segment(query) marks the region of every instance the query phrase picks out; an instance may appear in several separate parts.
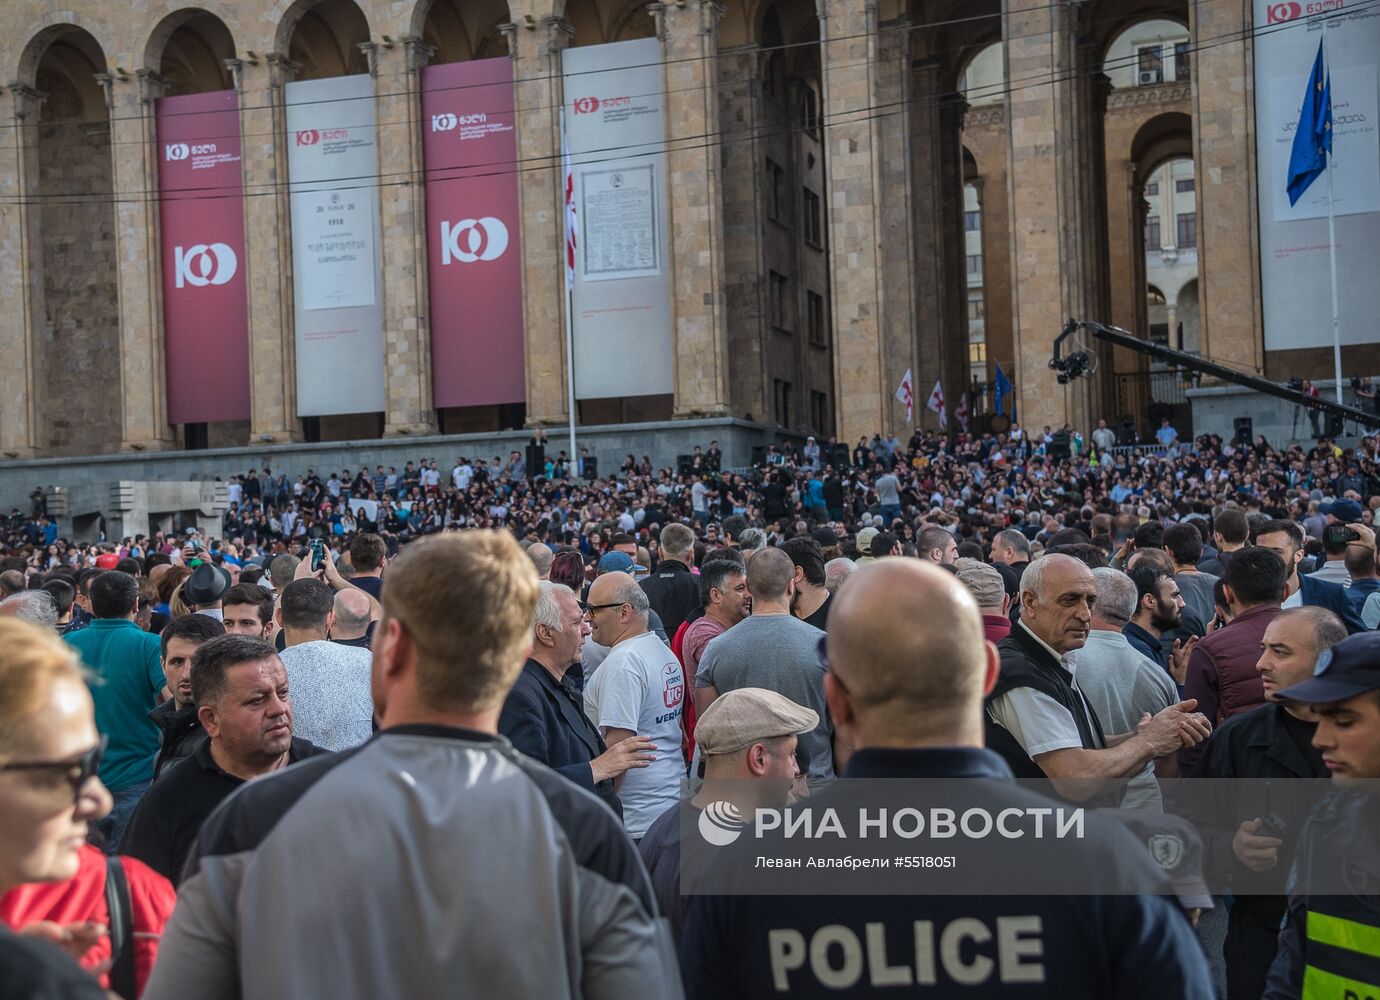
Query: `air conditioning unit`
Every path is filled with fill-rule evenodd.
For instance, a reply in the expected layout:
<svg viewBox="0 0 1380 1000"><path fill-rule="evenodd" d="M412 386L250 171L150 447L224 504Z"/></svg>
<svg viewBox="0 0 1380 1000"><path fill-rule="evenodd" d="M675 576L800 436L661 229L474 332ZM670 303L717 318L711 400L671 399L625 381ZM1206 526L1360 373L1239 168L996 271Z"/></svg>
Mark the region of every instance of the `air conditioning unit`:
<svg viewBox="0 0 1380 1000"><path fill-rule="evenodd" d="M1161 69L1143 69L1138 71L1138 83L1143 86L1161 83L1162 73Z"/></svg>

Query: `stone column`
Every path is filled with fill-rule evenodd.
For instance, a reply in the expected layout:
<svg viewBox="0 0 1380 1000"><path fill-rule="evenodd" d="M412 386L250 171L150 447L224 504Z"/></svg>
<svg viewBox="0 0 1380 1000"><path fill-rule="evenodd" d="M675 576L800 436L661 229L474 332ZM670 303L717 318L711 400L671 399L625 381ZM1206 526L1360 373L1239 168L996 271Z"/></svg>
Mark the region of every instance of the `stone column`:
<svg viewBox="0 0 1380 1000"><path fill-rule="evenodd" d="M563 100L561 53L573 35L573 27L562 18L550 17L530 22L517 6L513 7L514 23L505 29L514 63L517 154L521 168L519 188L524 276L523 293L527 420L531 426L564 424L567 420L565 335L564 208L559 120Z"/></svg>
<svg viewBox="0 0 1380 1000"><path fill-rule="evenodd" d="M157 169L155 138L154 101L162 94L166 80L151 71L141 70L135 75L96 74L104 88L110 115L112 168L120 341L120 448L126 451L160 450L171 446L175 438L167 421L162 312Z"/></svg>
<svg viewBox="0 0 1380 1000"><path fill-rule="evenodd" d="M724 226L719 124L717 37L723 7L712 0L682 0L678 3L652 5L663 45L672 282L672 326L675 345L674 416L679 417L727 414L727 336L724 307Z"/></svg>
<svg viewBox="0 0 1380 1000"><path fill-rule="evenodd" d="M1251 4L1190 3L1190 32L1194 39L1214 38L1220 42L1195 49L1192 56L1192 112L1198 236L1200 350L1203 356L1262 372L1264 364L1256 190L1254 83L1252 50L1248 41L1252 27Z"/></svg>
<svg viewBox="0 0 1380 1000"><path fill-rule="evenodd" d="M6 260L14 262L13 268L0 269L0 300L6 304L0 311L0 356L6 360L0 367L0 456L11 459L33 458L40 451L44 421L37 379L37 346L41 341L45 315L39 196L38 123L45 94L17 82L0 89L0 121L13 122L12 139L0 153L0 243Z"/></svg>
<svg viewBox="0 0 1380 1000"><path fill-rule="evenodd" d="M883 401L902 440L909 438L910 426L906 424L904 406L895 400L894 392L907 368L912 369L917 393L924 376L923 350L917 340L926 328L917 315L915 274L919 262L914 221L913 180L913 140L910 111L914 97L911 67L911 41L910 18L901 17L878 26L878 42L876 127L879 138L880 176L882 286L887 290L887 307L879 330L883 341ZM922 399L916 406L914 423L924 411ZM859 435L843 439L851 445Z"/></svg>
<svg viewBox="0 0 1380 1000"><path fill-rule="evenodd" d="M384 348L386 399L384 435L388 437L435 433L436 428L430 348L420 86L419 74L433 50L419 38L407 37L384 43L364 43L376 81L378 130L379 174L391 181L380 189Z"/></svg>
<svg viewBox="0 0 1380 1000"><path fill-rule="evenodd" d="M887 208L881 202L881 155L877 124L871 112L878 104L878 37L876 7L851 0L818 0L824 105L831 285L832 327L836 345L835 376L837 438L848 441L895 429L905 410L888 404L896 387L888 379L883 332L885 328L882 240ZM917 379L917 413L925 398Z"/></svg>
<svg viewBox="0 0 1380 1000"><path fill-rule="evenodd" d="M1089 376L1067 386L1059 386L1048 366L1053 341L1069 317L1094 319L1104 312L1105 285L1098 280L1097 216L1091 217L1087 186L1097 184L1086 144L1097 142L1091 126L1093 97L1077 41L1077 10L1069 7L1052 8L1038 0L1009 0L1005 28L1006 79L1033 81L1008 92L1006 102L1010 174L1011 255L1013 284L1013 325L1016 332L1016 384L1021 422L1036 432L1046 424L1057 427L1068 421L1085 430L1092 425L1097 389Z"/></svg>
<svg viewBox="0 0 1380 1000"><path fill-rule="evenodd" d="M762 301L760 281L765 271L760 211L763 202L759 189L762 158L757 137L758 129L763 127L758 93L764 60L758 45L744 45L718 51L722 173L722 192L724 235L724 267L719 279L723 289L728 352L731 358L727 374L732 415L765 419L769 414L763 339Z"/></svg>
<svg viewBox="0 0 1380 1000"><path fill-rule="evenodd" d="M301 425L296 413L294 328L292 286L290 215L283 87L293 78L294 66L285 56L271 54L250 59L228 59L238 97L242 144L242 164L245 194L246 283L248 288L251 385L251 444L301 440Z"/></svg>

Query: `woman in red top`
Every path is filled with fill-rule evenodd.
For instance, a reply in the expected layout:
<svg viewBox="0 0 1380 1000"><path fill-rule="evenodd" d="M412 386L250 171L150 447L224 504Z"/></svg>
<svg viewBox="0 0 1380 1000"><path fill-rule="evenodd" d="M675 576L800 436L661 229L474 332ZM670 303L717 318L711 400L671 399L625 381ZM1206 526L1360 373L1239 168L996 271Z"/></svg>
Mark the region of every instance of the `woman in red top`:
<svg viewBox="0 0 1380 1000"><path fill-rule="evenodd" d="M73 649L49 633L12 619L0 619L0 893L5 893L0 914L9 926L60 945L89 969L100 972L110 959L109 912L105 902L105 860L98 850L84 846L92 823L110 811L112 798L97 776L103 743L96 729L92 701ZM135 947L136 993L152 967L157 938L137 935L159 933L172 908L172 891L165 880L131 861L128 874Z"/></svg>

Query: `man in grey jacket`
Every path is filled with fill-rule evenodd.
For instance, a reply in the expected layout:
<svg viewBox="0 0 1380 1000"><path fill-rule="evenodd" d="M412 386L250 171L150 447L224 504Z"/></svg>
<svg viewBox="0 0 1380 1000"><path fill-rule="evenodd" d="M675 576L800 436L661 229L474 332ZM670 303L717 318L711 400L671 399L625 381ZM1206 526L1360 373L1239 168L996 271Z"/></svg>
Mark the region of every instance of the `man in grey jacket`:
<svg viewBox="0 0 1380 1000"><path fill-rule="evenodd" d="M208 818L193 852L145 999L197 997L201 1000L469 996L492 998L680 998L681 986L665 920L659 917L646 870L611 810L590 793L518 753L496 732L500 710L528 652L538 585L536 570L510 535L471 531L436 535L408 546L391 566L373 649L372 690L382 731L362 747L250 782Z"/></svg>

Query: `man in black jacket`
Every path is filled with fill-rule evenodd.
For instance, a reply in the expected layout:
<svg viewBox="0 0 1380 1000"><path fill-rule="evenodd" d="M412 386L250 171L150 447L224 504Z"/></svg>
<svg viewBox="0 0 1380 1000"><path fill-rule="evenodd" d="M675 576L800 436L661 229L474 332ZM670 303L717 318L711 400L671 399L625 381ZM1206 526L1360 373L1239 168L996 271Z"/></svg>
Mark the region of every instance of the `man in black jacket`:
<svg viewBox="0 0 1380 1000"><path fill-rule="evenodd" d="M165 626L160 636L164 674L170 696L148 715L160 731L159 747L153 776L156 781L166 768L191 755L205 736L192 695L191 672L193 658L198 648L206 642L226 634L222 622L205 615L191 614L174 619Z"/></svg>
<svg viewBox="0 0 1380 1000"><path fill-rule="evenodd" d="M682 623L695 617L700 608L698 583L690 570L693 560L695 533L684 524L670 523L663 528L660 535L661 559L652 575L640 582L653 610L659 615L668 636L673 637Z"/></svg>
<svg viewBox="0 0 1380 1000"><path fill-rule="evenodd" d="M326 751L306 740L294 737L287 674L272 645L261 639L239 636L222 636L203 644L197 651L191 670L192 692L207 738L197 744L190 759L175 767L143 796L121 841L121 853L137 858L177 884L203 823L220 804L247 782Z"/></svg>
<svg viewBox="0 0 1380 1000"><path fill-rule="evenodd" d="M1076 684L1071 653L1085 645L1097 586L1089 567L1069 556L1054 553L1029 564L1021 579L1022 617L998 646L1001 663L1000 676L986 700L987 746L1003 756L1018 778L1050 778L1054 793L1071 801L1100 805L1115 805L1126 779L1140 773L1148 762L1201 742L1210 730L1209 722L1194 712L1196 702L1181 702L1164 710L1126 734L1104 734L1096 716Z"/></svg>
<svg viewBox="0 0 1380 1000"><path fill-rule="evenodd" d="M630 769L645 767L653 758L654 745L648 737L634 736L607 748L597 729L591 724L563 679L570 666L580 663L582 646L591 629L572 590L562 585L543 580L537 600L531 654L504 703L498 722L499 733L509 739L517 750L555 770L579 786L598 795L621 817L621 808L613 780Z"/></svg>
<svg viewBox="0 0 1380 1000"><path fill-rule="evenodd" d="M1194 782L1180 783L1179 811L1194 822L1203 838L1210 870L1230 874L1236 897L1230 909L1224 950L1228 1000L1260 997L1277 948L1278 933L1287 903L1284 883L1307 812L1301 808L1302 796L1273 795L1266 801L1264 780L1232 783L1236 796L1223 794L1229 783L1215 782L1196 788ZM1268 703L1227 719L1205 744L1193 778L1324 779L1329 776L1320 751L1312 745L1317 717L1307 705L1276 700L1275 692L1312 678L1319 655L1347 637L1346 627L1332 612L1313 606L1282 611L1266 626L1259 665Z"/></svg>

